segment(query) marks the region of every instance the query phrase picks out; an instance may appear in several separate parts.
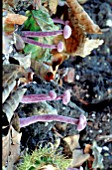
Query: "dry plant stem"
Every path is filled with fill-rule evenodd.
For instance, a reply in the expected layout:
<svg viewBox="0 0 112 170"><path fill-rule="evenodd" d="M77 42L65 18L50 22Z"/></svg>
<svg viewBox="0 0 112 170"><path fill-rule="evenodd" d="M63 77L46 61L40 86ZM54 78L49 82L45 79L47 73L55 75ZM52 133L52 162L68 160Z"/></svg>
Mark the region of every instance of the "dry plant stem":
<svg viewBox="0 0 112 170"><path fill-rule="evenodd" d="M53 32L49 31L45 32L40 31L36 32L32 31L22 31L22 36L31 37L45 37L52 36L61 35L63 32L63 30L60 30L56 31L51 31Z"/></svg>
<svg viewBox="0 0 112 170"><path fill-rule="evenodd" d="M20 128L25 127L34 123L39 122L43 122L56 121L68 123L73 124L78 124L79 120L80 119L71 118L66 116L58 115L41 115L37 116L38 115L34 116L33 116L25 118L20 118Z"/></svg>

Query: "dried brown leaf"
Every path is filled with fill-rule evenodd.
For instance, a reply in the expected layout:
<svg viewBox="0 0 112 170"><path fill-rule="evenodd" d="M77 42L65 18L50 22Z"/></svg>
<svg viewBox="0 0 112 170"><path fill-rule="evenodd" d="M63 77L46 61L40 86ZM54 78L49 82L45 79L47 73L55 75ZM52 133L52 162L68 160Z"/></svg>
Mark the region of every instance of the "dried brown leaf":
<svg viewBox="0 0 112 170"><path fill-rule="evenodd" d="M10 123L11 120L14 113L14 112L18 106L20 101L21 101L21 100L23 96L26 91L25 87L24 89L19 89L13 94L12 95L9 99L5 100L7 101L3 104L3 112L6 114L8 122Z"/></svg>
<svg viewBox="0 0 112 170"><path fill-rule="evenodd" d="M8 97L10 93L14 88L16 85L16 81L14 81L8 84L7 85L3 91L2 94L2 103L6 102L5 101Z"/></svg>
<svg viewBox="0 0 112 170"><path fill-rule="evenodd" d="M14 24L21 25L26 21L28 17L22 15L9 13L8 14L5 18L4 20L4 24Z"/></svg>
<svg viewBox="0 0 112 170"><path fill-rule="evenodd" d="M68 145L69 146L71 151L72 151L76 148L79 148L80 147L79 142L79 138L80 136L78 134L76 135L65 137L63 139Z"/></svg>
<svg viewBox="0 0 112 170"><path fill-rule="evenodd" d="M79 149L75 149L73 152L73 159L71 163L71 167L77 167L81 166L84 162L88 160L90 156L89 154L83 154L83 150Z"/></svg>
<svg viewBox="0 0 112 170"><path fill-rule="evenodd" d="M81 5L79 4L77 0L67 0L68 6L69 4L70 11L69 11L71 16L70 19L73 25L74 25L74 21L77 20L80 25L84 28L85 32L92 34L100 34L102 33L101 30L98 25L97 26L85 11Z"/></svg>
<svg viewBox="0 0 112 170"><path fill-rule="evenodd" d="M83 42L80 43L77 49L74 53L75 56L79 56L78 55L82 57L85 57L90 54L93 49L97 48L101 45L102 45L104 41L99 39L94 39L84 38Z"/></svg>

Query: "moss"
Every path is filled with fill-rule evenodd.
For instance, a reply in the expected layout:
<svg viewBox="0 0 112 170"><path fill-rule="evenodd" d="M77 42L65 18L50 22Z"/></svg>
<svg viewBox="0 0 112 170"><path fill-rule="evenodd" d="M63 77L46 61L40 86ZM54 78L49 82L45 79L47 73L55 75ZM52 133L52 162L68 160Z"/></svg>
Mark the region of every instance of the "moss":
<svg viewBox="0 0 112 170"><path fill-rule="evenodd" d="M30 156L28 153L25 154L23 158L23 162L19 164L17 170L40 170L38 169L42 167L42 166L50 164L53 165L61 170L66 170L69 165L71 161L71 159L66 159L62 154L56 153L56 149L55 149L51 147L49 148L46 146L43 148L36 149Z"/></svg>

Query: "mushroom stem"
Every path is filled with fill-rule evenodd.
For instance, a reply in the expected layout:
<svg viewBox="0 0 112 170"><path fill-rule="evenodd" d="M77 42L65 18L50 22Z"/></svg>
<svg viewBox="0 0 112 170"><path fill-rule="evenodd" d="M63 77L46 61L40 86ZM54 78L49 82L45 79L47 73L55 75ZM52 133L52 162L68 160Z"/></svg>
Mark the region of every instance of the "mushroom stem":
<svg viewBox="0 0 112 170"><path fill-rule="evenodd" d="M37 116L33 116L25 118L20 118L20 128L23 127L25 127L34 123L39 122L43 122L56 121L68 123L73 124L78 124L79 119L77 119L65 116L59 115L35 115Z"/></svg>
<svg viewBox="0 0 112 170"><path fill-rule="evenodd" d="M66 90L63 95L61 95L57 96L57 95L54 91L50 91L49 94L32 94L23 96L22 101L21 99L21 103L27 103L25 104L34 103L45 101L60 100L62 99L63 103L63 104L67 105L70 100L70 91L68 90Z"/></svg>
<svg viewBox="0 0 112 170"><path fill-rule="evenodd" d="M31 39L24 37L22 37L23 41L26 43L27 43L39 46L43 48L47 48L56 49L57 46L55 45L44 44Z"/></svg>
<svg viewBox="0 0 112 170"><path fill-rule="evenodd" d="M26 43L34 45L39 46L43 48L57 49L58 52L62 52L64 47L63 42L60 41L60 43L59 41L57 45L53 45L45 44L38 42L34 40L30 39L26 37L22 37L23 41Z"/></svg>
<svg viewBox="0 0 112 170"><path fill-rule="evenodd" d="M22 31L22 36L29 37L43 37L54 36L61 35L63 32L63 30L60 30L56 31L49 31L45 32L39 31L36 32L32 31Z"/></svg>
<svg viewBox="0 0 112 170"><path fill-rule="evenodd" d="M61 19L54 18L52 19L54 23L57 23L65 25L65 21L61 20Z"/></svg>

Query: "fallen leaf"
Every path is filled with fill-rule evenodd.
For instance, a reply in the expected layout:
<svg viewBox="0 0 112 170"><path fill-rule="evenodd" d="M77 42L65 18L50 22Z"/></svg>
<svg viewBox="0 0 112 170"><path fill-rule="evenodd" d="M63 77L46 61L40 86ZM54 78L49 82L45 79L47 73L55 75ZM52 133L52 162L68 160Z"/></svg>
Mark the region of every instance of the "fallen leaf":
<svg viewBox="0 0 112 170"><path fill-rule="evenodd" d="M11 133L12 145L19 144L20 144L20 140L21 140L22 133L17 132L12 126L11 131Z"/></svg>
<svg viewBox="0 0 112 170"><path fill-rule="evenodd" d="M10 13L7 13L9 14L5 17L4 22L4 24L14 24L21 25L26 21L28 17L22 15Z"/></svg>
<svg viewBox="0 0 112 170"><path fill-rule="evenodd" d="M100 34L102 33L101 30L98 25L97 26L85 11L81 5L79 4L77 0L66 0L69 6L70 19L73 25L74 25L74 20L77 20L80 25L84 28L85 32L92 34Z"/></svg>
<svg viewBox="0 0 112 170"><path fill-rule="evenodd" d="M91 51L96 48L97 48L101 45L102 45L104 41L99 39L92 39L86 38L83 40L84 41L80 43L77 49L74 53L75 56L78 56L85 57L90 54L91 54Z"/></svg>
<svg viewBox="0 0 112 170"><path fill-rule="evenodd" d="M73 136L64 137L63 140L67 143L70 148L70 149L72 152L75 148L79 148L80 147L79 142L79 137L81 136L77 135L73 135Z"/></svg>
<svg viewBox="0 0 112 170"><path fill-rule="evenodd" d="M88 160L90 156L89 154L85 154L84 155L83 150L79 149L75 149L73 152L73 161L71 163L71 167L77 167L81 166L84 162Z"/></svg>
<svg viewBox="0 0 112 170"><path fill-rule="evenodd" d="M15 110L16 110L17 106L18 108L19 103L21 100L23 96L26 91L25 87L24 89L18 89L15 93L14 91L14 95L13 93L10 98L6 100L4 104L3 105L3 112L6 114L8 122L10 123Z"/></svg>
<svg viewBox="0 0 112 170"><path fill-rule="evenodd" d="M2 93L2 103L4 103L7 98L8 98L10 93L14 88L16 85L16 81L14 79L14 81L8 84L4 89Z"/></svg>

